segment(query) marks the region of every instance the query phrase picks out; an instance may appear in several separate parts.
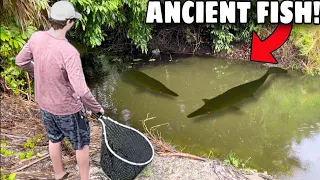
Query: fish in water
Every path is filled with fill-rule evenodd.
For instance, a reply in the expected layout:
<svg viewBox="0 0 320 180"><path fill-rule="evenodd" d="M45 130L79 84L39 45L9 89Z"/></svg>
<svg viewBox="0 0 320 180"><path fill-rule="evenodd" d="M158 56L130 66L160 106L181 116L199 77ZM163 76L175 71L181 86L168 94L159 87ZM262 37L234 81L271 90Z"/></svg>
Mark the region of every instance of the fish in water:
<svg viewBox="0 0 320 180"><path fill-rule="evenodd" d="M190 118L201 115L208 114L212 113L225 108L229 108L231 109L238 110L240 109L232 105L236 104L235 103L239 102L244 99L248 98L253 97L253 95L259 87L263 85L267 78L270 74L281 73L288 73L286 72L288 71L278 67L270 67L266 73L260 78L256 80L240 85L229 90L211 99L203 99L203 100L205 104L201 107L195 111L189 114L187 117Z"/></svg>
<svg viewBox="0 0 320 180"><path fill-rule="evenodd" d="M156 92L168 94L174 96L178 96L178 94L169 89L163 84L157 80L149 76L142 72L135 70L131 69L131 70L126 71L123 73L124 77L133 82L151 90Z"/></svg>

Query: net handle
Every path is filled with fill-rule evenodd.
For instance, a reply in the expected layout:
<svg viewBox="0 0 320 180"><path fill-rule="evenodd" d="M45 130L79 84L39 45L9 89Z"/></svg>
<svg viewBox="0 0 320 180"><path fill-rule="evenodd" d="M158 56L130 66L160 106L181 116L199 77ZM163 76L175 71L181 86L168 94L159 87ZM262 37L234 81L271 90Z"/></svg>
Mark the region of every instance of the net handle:
<svg viewBox="0 0 320 180"><path fill-rule="evenodd" d="M102 123L103 127L103 131L105 143L110 152L119 159L127 163L132 165L141 166L146 165L150 163L154 157L154 149L151 143L148 138L139 131L131 127L121 124L114 120L109 117L106 117L99 113L98 114L92 113L96 119L100 121ZM150 159L144 163L137 163L129 161L121 157L114 152L109 145L108 142L106 134L105 124L101 118L108 120L118 125L136 132L144 138L149 144L152 150L152 155Z"/></svg>

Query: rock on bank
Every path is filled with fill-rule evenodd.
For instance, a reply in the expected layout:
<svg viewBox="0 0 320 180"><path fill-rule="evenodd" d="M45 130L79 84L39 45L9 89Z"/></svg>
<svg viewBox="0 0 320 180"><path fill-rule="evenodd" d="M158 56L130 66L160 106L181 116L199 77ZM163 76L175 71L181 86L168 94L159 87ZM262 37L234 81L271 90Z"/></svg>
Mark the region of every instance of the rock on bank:
<svg viewBox="0 0 320 180"><path fill-rule="evenodd" d="M249 173L242 170L236 169L217 160L213 160L209 159L206 161L200 161L196 160L177 157L161 156L155 155L154 159L140 174L136 179L137 180L196 180L255 180L273 179L272 177L267 175L253 172ZM96 180L101 179L108 179L106 175L103 172L101 168L100 169L99 165L91 167L91 178ZM98 154L93 158L99 163L100 154Z"/></svg>

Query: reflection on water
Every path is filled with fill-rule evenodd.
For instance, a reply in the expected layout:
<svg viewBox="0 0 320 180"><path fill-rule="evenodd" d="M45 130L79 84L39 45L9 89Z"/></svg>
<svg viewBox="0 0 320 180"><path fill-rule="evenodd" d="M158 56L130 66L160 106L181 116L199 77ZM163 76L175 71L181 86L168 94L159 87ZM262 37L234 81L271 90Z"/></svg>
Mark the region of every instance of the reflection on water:
<svg viewBox="0 0 320 180"><path fill-rule="evenodd" d="M318 149L320 149L320 125L320 94L318 90L320 83L320 77L303 76L298 73L289 71L289 76L273 76L268 78L264 85L256 92L254 97L239 103L240 112L224 111L199 118L187 118L187 115L203 105L203 98L209 99L218 95L233 87L259 78L268 70L259 63L230 61L213 59L202 59L192 58L182 60L178 63L152 67L144 67L139 70L160 81L168 87L177 91L180 97L170 97L156 94L147 90L142 91L134 86L125 82L117 73L108 76L103 84L94 84L91 88L94 95L104 106L108 115L122 123L127 124L142 130L141 120L145 119L147 115L157 117L147 123L148 127L169 122L169 126L163 126L158 129L164 139L178 146L185 147L184 152L200 155L208 154L211 149L216 157L223 158L232 151L242 159L246 160L250 158L249 165L253 168L275 174L285 173L286 177L293 178L309 177L307 179L317 179L320 175L320 171L316 171L320 165Z"/></svg>
<svg viewBox="0 0 320 180"><path fill-rule="evenodd" d="M294 173L295 171L294 177L289 177L285 175L284 176L280 176L279 179L287 180L291 179L300 180L317 180L319 179L320 163L320 154L319 150L320 146L320 134L318 133L311 137L303 140L299 143L295 142L293 142L292 149L294 149L295 153L300 155L299 156L300 161L304 163L304 167L302 168L294 168ZM320 126L319 122L318 127Z"/></svg>

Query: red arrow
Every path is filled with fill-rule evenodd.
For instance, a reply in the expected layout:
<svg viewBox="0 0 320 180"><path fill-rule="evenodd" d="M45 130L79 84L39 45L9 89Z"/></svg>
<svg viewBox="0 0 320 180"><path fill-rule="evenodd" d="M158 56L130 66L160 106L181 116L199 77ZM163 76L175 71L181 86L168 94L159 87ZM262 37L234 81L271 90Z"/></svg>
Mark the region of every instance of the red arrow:
<svg viewBox="0 0 320 180"><path fill-rule="evenodd" d="M251 49L251 61L255 61L265 63L270 63L275 64L279 63L277 61L271 53L281 47L287 40L288 39L292 29L292 24L279 24L273 33L267 38L263 41L261 41L261 40L256 33L257 32L253 32L253 35Z"/></svg>

